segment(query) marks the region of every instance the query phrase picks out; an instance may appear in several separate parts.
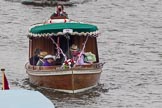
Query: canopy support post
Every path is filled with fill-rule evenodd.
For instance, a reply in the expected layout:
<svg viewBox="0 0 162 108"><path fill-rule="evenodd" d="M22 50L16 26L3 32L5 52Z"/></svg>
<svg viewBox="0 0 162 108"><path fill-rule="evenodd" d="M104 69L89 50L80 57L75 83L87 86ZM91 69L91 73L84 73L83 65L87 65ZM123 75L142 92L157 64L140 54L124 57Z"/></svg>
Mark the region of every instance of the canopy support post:
<svg viewBox="0 0 162 108"><path fill-rule="evenodd" d="M69 45L70 35L69 37L68 33L66 33L65 36L67 40L67 50L68 58L70 56L69 53L70 53L69 50Z"/></svg>

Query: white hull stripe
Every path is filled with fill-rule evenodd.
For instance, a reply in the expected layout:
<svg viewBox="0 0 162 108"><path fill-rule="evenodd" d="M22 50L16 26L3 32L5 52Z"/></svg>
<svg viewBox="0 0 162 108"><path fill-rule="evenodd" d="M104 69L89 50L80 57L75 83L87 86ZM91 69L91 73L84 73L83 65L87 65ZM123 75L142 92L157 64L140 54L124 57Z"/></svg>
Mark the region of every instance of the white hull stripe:
<svg viewBox="0 0 162 108"><path fill-rule="evenodd" d="M93 88L97 86L97 84L94 85L86 88L75 90L70 90L58 89L54 89L56 91L68 93L77 93L85 91ZM47 89L52 89L53 90L53 88L49 88L41 87Z"/></svg>
<svg viewBox="0 0 162 108"><path fill-rule="evenodd" d="M48 72L50 71L45 72L47 71L42 72L38 71L31 71L27 70L27 72L29 75L38 76L46 76L59 75L65 75L78 74L97 74L102 72L102 70L101 69L97 69L95 70L84 70L80 71L80 70L75 71L77 70L71 71L62 71L58 72L52 71Z"/></svg>

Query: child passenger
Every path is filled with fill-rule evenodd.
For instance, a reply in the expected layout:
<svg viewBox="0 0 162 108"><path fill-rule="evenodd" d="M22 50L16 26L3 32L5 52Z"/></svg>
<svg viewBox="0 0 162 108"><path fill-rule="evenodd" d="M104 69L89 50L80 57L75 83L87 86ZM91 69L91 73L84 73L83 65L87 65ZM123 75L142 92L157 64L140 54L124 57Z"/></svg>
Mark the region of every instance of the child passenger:
<svg viewBox="0 0 162 108"><path fill-rule="evenodd" d="M44 58L45 62L44 61L43 66L54 66L55 56L50 55L46 55Z"/></svg>

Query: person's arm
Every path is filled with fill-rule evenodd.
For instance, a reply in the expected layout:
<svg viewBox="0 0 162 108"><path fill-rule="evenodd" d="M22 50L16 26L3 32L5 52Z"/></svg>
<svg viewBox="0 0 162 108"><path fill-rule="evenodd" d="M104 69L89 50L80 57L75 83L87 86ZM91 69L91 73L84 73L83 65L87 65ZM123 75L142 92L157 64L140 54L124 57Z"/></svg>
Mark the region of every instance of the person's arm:
<svg viewBox="0 0 162 108"><path fill-rule="evenodd" d="M66 12L62 12L62 16L66 16L64 17L68 18L68 14Z"/></svg>

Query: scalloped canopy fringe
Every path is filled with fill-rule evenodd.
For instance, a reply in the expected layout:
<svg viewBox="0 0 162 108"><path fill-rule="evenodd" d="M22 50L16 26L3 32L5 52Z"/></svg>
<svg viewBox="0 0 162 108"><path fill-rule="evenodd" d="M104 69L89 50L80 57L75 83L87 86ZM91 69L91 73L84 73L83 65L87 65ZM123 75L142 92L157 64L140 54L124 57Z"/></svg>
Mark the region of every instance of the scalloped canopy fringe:
<svg viewBox="0 0 162 108"><path fill-rule="evenodd" d="M28 38L33 37L42 37L57 36L64 35L68 33L69 34L75 36L91 36L96 37L100 34L99 33L97 26L89 24L81 23L56 23L52 24L40 24L32 26L29 30Z"/></svg>

